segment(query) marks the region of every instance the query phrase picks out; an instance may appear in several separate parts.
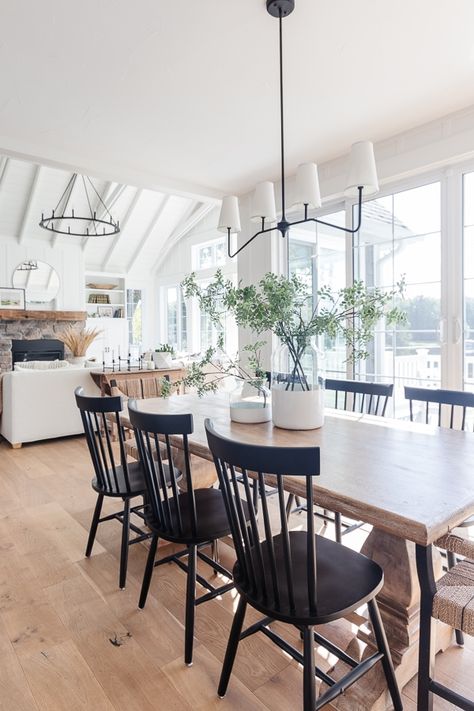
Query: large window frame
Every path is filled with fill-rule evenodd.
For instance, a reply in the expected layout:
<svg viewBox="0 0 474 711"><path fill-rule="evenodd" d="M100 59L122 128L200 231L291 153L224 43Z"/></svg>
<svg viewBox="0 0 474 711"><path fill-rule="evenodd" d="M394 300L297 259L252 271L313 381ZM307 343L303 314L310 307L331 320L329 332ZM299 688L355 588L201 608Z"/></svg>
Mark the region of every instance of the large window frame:
<svg viewBox="0 0 474 711"><path fill-rule="evenodd" d="M405 179L385 182L375 197L382 198L395 193L420 187L435 182L440 182L441 238L441 272L440 276L441 294L440 327L441 333L441 388L464 390L464 301L463 232L464 219L463 206L463 175L474 171L474 162L469 160L435 170L422 172ZM353 211L355 200L335 200L325 204L324 208L315 212L315 216L323 217L340 209L345 209L345 225L351 228ZM348 238L346 246L346 286L352 284L354 277L354 240ZM351 378L357 377L356 369L348 363L346 377ZM286 250L285 269L288 274L288 250Z"/></svg>

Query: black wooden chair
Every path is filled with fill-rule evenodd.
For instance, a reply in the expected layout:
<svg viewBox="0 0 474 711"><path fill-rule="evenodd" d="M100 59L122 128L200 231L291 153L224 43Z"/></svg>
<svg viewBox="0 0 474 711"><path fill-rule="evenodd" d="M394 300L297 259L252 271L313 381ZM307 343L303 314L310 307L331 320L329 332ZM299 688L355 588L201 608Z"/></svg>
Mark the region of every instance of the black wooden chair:
<svg viewBox="0 0 474 711"><path fill-rule="evenodd" d="M342 409L346 411L369 414L384 417L386 412L389 399L393 394L394 385L351 380L325 379L325 390L335 394L331 405L336 409ZM335 527L335 537L337 542L342 542L342 537L362 526L363 522L350 522L343 520L339 512L335 512L333 517L325 509L322 514L318 512L316 516L322 519L327 523L333 523ZM287 504L287 514L305 510L305 506L294 495L290 495ZM296 507L292 508L295 501Z"/></svg>
<svg viewBox="0 0 474 711"><path fill-rule="evenodd" d="M438 426L448 425L450 429L466 429L467 410L474 407L474 393L441 389L434 389L405 386L405 398L409 400L410 422L415 420L413 402L419 402L424 403L423 412L420 412L425 423L429 425L434 408L436 421ZM456 565L456 553L447 549L446 554L448 570ZM471 516L458 527L467 528L474 526L474 516ZM464 641L462 630L456 628L456 640L459 645L463 645Z"/></svg>
<svg viewBox="0 0 474 711"><path fill-rule="evenodd" d="M138 411L136 400L130 400L128 405L130 421L134 429L139 455L144 471L149 493L146 514L147 524L153 533L144 575L138 607L144 609L154 568L165 563L174 562L187 573L187 582L185 624L185 664L192 665L195 607L228 591L234 587L233 581L216 588L196 571L198 557L210 566L214 571L232 580L232 574L219 564L216 554L212 559L201 550L231 533L221 491L213 488L193 489L188 437L193 431L193 418L191 414L162 415ZM182 471L187 491L179 492L175 478L171 476L171 489L169 493L165 475L160 440L164 443L168 462L171 472L175 471L174 457L179 449L182 453L184 464ZM155 561L159 538L183 545L184 549ZM196 580L208 591L196 599ZM187 564L181 559L187 555Z"/></svg>
<svg viewBox="0 0 474 711"><path fill-rule="evenodd" d="M205 423L209 447L213 455L232 533L237 559L233 572L235 585L241 596L231 630L218 689L220 698L226 694L239 642L258 631L262 632L303 666L304 711L314 711L331 702L377 663L381 661L394 706L397 711L403 709L383 626L375 597L383 585L383 572L379 565L362 555L314 533L313 492L313 479L320 471L319 447L264 447L235 442L218 435L209 419ZM314 631L314 627L342 618L367 602L378 651L359 662ZM305 477L307 497L307 531L289 531L286 516L283 483L284 474ZM323 646L350 667L350 671L337 681L315 665L314 642ZM287 642L269 626L274 621L281 621L299 628L303 638L303 654ZM266 475L272 475L278 491L278 512L270 518L265 482ZM256 476L261 500L261 536L252 504L252 493L248 482ZM247 603L264 617L242 632ZM316 701L316 677L320 678L329 688ZM243 503L238 496L237 468L243 477L245 497ZM244 520L244 502L249 512L249 521Z"/></svg>
<svg viewBox="0 0 474 711"><path fill-rule="evenodd" d="M122 399L118 397L97 397L84 395L83 387L75 390L76 402L80 412L95 475L92 481L92 487L98 495L90 529L85 555L90 557L99 523L115 519L122 523L122 536L119 581L119 587L124 590L126 581L129 545L145 540L151 536L130 520L133 513L143 522L143 504L131 507L130 503L133 498L146 496L147 489L142 467L138 462L129 463L125 452L123 432L120 422L120 414L122 410ZM123 499L124 508L116 513L101 517L103 501L105 496ZM112 423L117 434L118 442L112 442L111 429ZM130 540L130 530L137 534L134 538Z"/></svg>
<svg viewBox="0 0 474 711"><path fill-rule="evenodd" d="M454 534L448 534L435 543L448 551L466 557L451 569L440 579L436 581L434 576L432 554L432 547L416 546L416 559L421 591L418 685L417 711L431 711L433 707L433 695L437 695L457 707L469 711L474 711L474 698L467 699L434 679L434 653L432 641L432 618L437 619L463 633L474 635L474 543Z"/></svg>

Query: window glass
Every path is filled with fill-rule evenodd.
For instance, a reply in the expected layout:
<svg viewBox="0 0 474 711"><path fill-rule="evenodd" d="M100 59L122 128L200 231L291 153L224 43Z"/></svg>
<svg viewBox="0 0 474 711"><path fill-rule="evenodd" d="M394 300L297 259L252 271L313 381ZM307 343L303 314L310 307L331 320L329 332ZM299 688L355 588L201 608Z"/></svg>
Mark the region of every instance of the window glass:
<svg viewBox="0 0 474 711"><path fill-rule="evenodd" d="M440 387L441 381L440 315L441 303L440 183L438 182L363 203L362 227L354 239L354 274L356 279L361 279L368 285L392 290L403 275L406 282L405 297L399 304L406 314L407 322L389 330L381 322L369 349L370 357L356 365L356 372L359 377L378 382L394 382L395 386L391 414L400 417L408 417L408 404L404 397L404 385L418 385L422 387Z"/></svg>
<svg viewBox="0 0 474 711"><path fill-rule="evenodd" d="M178 348L178 328L177 324L178 320L178 287L169 287L167 290L167 298L166 302L167 306L167 343L173 347L176 351Z"/></svg>
<svg viewBox="0 0 474 711"><path fill-rule="evenodd" d="M127 295L126 299L127 305L127 313L129 340L129 345L140 346L141 348L143 341L142 327L143 321L143 313L142 309L143 305L143 292L139 289L127 289Z"/></svg>

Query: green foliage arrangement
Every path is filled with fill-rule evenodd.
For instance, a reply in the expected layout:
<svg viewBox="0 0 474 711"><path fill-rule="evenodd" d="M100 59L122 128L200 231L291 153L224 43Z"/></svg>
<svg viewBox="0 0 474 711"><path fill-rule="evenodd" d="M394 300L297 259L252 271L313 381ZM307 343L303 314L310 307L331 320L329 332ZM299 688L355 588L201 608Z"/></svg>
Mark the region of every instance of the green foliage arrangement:
<svg viewBox="0 0 474 711"><path fill-rule="evenodd" d="M169 344L165 343L167 344L160 344L156 349L155 347L155 352L160 352L169 353L173 356L175 355L173 347Z"/></svg>
<svg viewBox="0 0 474 711"><path fill-rule="evenodd" d="M205 289L199 285L194 272L184 279L182 286L186 298L197 297L200 310L208 314L214 324L222 326L224 316L229 313L233 315L237 325L251 330L257 338L269 332L274 334L288 347L293 363L293 375L299 379L305 389L309 389L304 373L301 358L313 338L324 335L330 338L341 336L349 347L350 359L355 361L368 357L367 347L373 336L375 325L384 317L387 326L405 321L403 310L394 304L394 299L402 297L404 288L403 278L391 291L366 287L362 281L356 281L352 286L334 290L327 286L319 289L315 305L303 281L296 276L286 277L268 272L257 285L236 286L218 270L212 282ZM257 353L265 342L260 341L247 348L251 355L249 363L257 375L263 373ZM197 385L199 391L201 363L190 369L191 384ZM214 349L208 349L203 363L209 363L215 355Z"/></svg>

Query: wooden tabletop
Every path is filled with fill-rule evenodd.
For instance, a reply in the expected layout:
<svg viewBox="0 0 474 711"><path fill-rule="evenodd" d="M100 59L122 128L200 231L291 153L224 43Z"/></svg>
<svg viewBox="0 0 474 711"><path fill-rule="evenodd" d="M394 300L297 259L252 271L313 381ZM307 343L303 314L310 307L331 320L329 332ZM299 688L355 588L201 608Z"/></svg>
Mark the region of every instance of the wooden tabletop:
<svg viewBox="0 0 474 711"><path fill-rule="evenodd" d="M194 418L194 433L189 437L190 453L211 460L204 428L204 419L210 416L218 433L237 441L269 446L302 446L315 445L321 447L321 475L314 480L314 500L318 505L368 523L380 529L422 545L428 545L474 513L474 434L396 420L327 409L325 425L317 430L296 431L280 429L269 423L245 425L231 422L229 416L228 398L218 395L208 395L200 398L192 394L139 401L141 410L160 413L192 413ZM304 496L304 487L299 477L286 477L285 489Z"/></svg>

